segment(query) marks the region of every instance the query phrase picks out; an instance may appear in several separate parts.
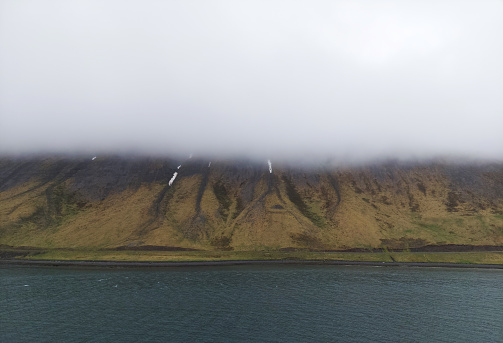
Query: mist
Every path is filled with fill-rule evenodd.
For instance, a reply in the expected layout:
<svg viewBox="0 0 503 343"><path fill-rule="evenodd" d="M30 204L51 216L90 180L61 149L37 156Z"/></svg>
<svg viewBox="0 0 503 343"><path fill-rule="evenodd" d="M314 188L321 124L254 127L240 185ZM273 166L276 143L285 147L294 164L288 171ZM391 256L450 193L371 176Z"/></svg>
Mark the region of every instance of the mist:
<svg viewBox="0 0 503 343"><path fill-rule="evenodd" d="M67 153L102 153L195 154L213 156L242 156L275 159L332 158L344 160L433 158L438 156L503 160L503 3L499 1L248 1L89 1L28 1L0 0L0 154Z"/></svg>

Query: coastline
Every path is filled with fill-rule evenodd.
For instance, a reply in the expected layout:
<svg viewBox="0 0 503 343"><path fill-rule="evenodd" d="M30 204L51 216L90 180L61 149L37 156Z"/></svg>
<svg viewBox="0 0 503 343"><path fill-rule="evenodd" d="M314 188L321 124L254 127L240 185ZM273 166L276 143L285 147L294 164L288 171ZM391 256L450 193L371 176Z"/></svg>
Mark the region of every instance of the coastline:
<svg viewBox="0 0 503 343"><path fill-rule="evenodd" d="M326 260L230 260L208 261L161 261L104 261L82 260L33 260L11 259L0 260L0 265L40 266L49 267L71 267L126 268L162 268L185 267L233 266L246 265L323 265L346 266L363 266L386 267L454 268L464 268L499 269L503 269L503 264L482 264L460 263L430 262L392 262L358 261Z"/></svg>

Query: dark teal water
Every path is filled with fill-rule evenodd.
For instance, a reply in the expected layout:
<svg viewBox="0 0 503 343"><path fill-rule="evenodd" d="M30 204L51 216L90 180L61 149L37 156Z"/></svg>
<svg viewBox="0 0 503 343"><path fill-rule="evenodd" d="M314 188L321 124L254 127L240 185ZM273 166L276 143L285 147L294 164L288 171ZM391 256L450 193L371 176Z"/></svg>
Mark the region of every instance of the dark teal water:
<svg viewBox="0 0 503 343"><path fill-rule="evenodd" d="M503 270L473 270L384 267L300 266L279 266L200 267L163 269L80 269L61 267L0 267L0 342L503 342Z"/></svg>

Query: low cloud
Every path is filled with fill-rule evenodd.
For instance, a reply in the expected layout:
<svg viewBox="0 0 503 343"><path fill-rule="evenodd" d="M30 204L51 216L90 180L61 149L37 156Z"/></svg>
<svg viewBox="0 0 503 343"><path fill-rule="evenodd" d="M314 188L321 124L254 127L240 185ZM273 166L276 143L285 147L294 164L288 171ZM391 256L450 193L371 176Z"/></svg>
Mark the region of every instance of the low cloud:
<svg viewBox="0 0 503 343"><path fill-rule="evenodd" d="M443 1L424 3L414 1L354 2L334 1L183 1L86 1L70 2L0 1L0 153L73 152L139 152L161 154L198 154L276 158L332 157L342 159L395 158L426 158L438 156L475 157L499 159L503 156L503 40L503 4L497 1Z"/></svg>

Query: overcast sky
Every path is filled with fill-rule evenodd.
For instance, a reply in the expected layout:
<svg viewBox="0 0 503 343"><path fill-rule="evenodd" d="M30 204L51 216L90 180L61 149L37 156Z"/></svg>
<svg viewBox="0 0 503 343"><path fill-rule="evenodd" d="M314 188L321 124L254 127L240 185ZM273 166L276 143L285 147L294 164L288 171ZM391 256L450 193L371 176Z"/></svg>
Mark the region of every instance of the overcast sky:
<svg viewBox="0 0 503 343"><path fill-rule="evenodd" d="M343 157L410 157L459 156L503 159L503 2L498 0L465 1L419 0L363 1L252 1L56 0L0 0L0 153L25 152L93 152L138 150L155 153L213 153L255 155L264 157L320 155Z"/></svg>

